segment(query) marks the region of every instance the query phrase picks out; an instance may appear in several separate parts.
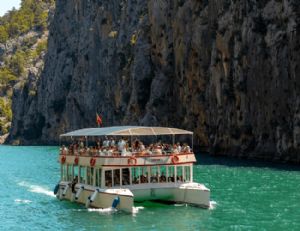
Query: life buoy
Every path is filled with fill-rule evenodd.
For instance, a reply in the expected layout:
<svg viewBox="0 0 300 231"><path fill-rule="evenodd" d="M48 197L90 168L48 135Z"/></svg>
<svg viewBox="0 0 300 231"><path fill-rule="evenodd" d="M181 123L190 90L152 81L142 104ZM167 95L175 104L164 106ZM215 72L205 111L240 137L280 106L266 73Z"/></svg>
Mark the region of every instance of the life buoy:
<svg viewBox="0 0 300 231"><path fill-rule="evenodd" d="M131 157L129 158L128 159L128 165L136 165L137 163L137 159L135 157Z"/></svg>
<svg viewBox="0 0 300 231"><path fill-rule="evenodd" d="M179 157L176 155L172 155L171 160L173 164L175 164L179 161Z"/></svg>
<svg viewBox="0 0 300 231"><path fill-rule="evenodd" d="M74 160L74 164L77 165L78 165L79 161L79 157L77 155Z"/></svg>
<svg viewBox="0 0 300 231"><path fill-rule="evenodd" d="M96 159L95 158L91 158L90 161L90 166L94 167L93 166L95 165L96 161Z"/></svg>
<svg viewBox="0 0 300 231"><path fill-rule="evenodd" d="M66 160L66 156L64 154L61 158L61 163L64 164Z"/></svg>

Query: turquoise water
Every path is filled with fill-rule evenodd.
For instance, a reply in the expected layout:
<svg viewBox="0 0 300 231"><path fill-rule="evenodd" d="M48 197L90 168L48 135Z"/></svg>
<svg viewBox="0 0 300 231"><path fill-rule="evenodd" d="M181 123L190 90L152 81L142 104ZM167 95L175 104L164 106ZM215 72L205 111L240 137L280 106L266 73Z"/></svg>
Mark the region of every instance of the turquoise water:
<svg viewBox="0 0 300 231"><path fill-rule="evenodd" d="M87 210L81 205L65 201L59 201L53 196L52 191L59 178L59 165L57 161L58 148L54 147L22 147L0 146L0 196L1 200L0 207L0 230L127 230L258 230L300 230L300 168L281 165L267 165L263 163L221 158L215 158L198 155L199 162L194 168L194 180L205 183L211 190L214 208L206 210L184 205L166 205L155 203L149 203L135 204L139 209L137 213L132 215L122 212L113 213L108 210Z"/></svg>

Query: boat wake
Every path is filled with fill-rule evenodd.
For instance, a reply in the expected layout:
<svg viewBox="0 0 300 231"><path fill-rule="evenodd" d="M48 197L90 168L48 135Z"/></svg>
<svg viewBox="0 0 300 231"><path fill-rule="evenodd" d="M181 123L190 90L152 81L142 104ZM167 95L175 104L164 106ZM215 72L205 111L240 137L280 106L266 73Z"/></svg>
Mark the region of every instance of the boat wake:
<svg viewBox="0 0 300 231"><path fill-rule="evenodd" d="M28 191L35 193L43 194L51 197L55 197L55 196L52 191L51 191L47 188L37 185L32 185L27 182L23 181L21 182L19 182L18 185L24 187L28 188Z"/></svg>
<svg viewBox="0 0 300 231"><path fill-rule="evenodd" d="M217 202L215 201L210 201L209 211L210 210L214 210L216 207L217 206Z"/></svg>
<svg viewBox="0 0 300 231"><path fill-rule="evenodd" d="M28 200L24 199L26 200L18 199L13 200L17 203L24 204L28 204L32 202L33 201Z"/></svg>
<svg viewBox="0 0 300 231"><path fill-rule="evenodd" d="M102 208L104 209L100 208L88 208L88 212L97 212L101 214L112 214L117 212L118 210L114 208L110 207L111 208Z"/></svg>
<svg viewBox="0 0 300 231"><path fill-rule="evenodd" d="M110 207L111 208L87 208L88 212L96 212L100 214L107 215L113 214L119 211L120 210L118 210L114 208ZM144 207L140 206L138 207L133 207L132 210L133 215L137 214L139 211L140 210L144 209Z"/></svg>
<svg viewBox="0 0 300 231"><path fill-rule="evenodd" d="M133 206L132 211L134 217L139 211L139 210L143 210L145 208L143 206L137 206L139 207L134 207Z"/></svg>

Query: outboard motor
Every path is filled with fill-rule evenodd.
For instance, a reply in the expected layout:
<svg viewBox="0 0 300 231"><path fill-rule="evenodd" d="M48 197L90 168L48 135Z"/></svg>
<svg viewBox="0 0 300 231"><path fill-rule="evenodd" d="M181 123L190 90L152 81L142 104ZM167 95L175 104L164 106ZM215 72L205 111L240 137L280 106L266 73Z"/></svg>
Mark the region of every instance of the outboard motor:
<svg viewBox="0 0 300 231"><path fill-rule="evenodd" d="M90 199L89 198L90 202L91 203L96 199L97 195L100 191L99 189L96 189L93 194L89 197Z"/></svg>
<svg viewBox="0 0 300 231"><path fill-rule="evenodd" d="M99 189L96 189L93 194L90 195L87 200L85 205L87 209L88 207L89 209L90 204L96 199L97 195L100 191Z"/></svg>
<svg viewBox="0 0 300 231"><path fill-rule="evenodd" d="M75 200L79 200L78 199L81 193L84 189L84 186L80 186L80 187L77 191L75 196Z"/></svg>
<svg viewBox="0 0 300 231"><path fill-rule="evenodd" d="M64 189L62 195L64 198L66 194L69 187L69 185L67 184Z"/></svg>
<svg viewBox="0 0 300 231"><path fill-rule="evenodd" d="M120 203L120 199L121 198L118 197L114 198L114 199L112 203L112 208L116 209L117 205Z"/></svg>

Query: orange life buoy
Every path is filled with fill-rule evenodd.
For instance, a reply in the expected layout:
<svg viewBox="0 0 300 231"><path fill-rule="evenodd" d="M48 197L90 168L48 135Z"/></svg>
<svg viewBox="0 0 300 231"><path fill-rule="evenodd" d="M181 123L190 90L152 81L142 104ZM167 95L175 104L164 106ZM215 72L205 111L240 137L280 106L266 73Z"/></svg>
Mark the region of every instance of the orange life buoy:
<svg viewBox="0 0 300 231"><path fill-rule="evenodd" d="M95 158L91 158L90 161L90 166L94 167L93 166L95 165L96 161L96 159Z"/></svg>
<svg viewBox="0 0 300 231"><path fill-rule="evenodd" d="M137 159L135 157L131 157L129 158L128 159L128 165L136 165L137 163Z"/></svg>
<svg viewBox="0 0 300 231"><path fill-rule="evenodd" d="M64 164L66 160L66 156L64 154L61 158L61 163Z"/></svg>
<svg viewBox="0 0 300 231"><path fill-rule="evenodd" d="M79 161L79 157L77 155L74 160L74 164L77 165L78 165Z"/></svg>
<svg viewBox="0 0 300 231"><path fill-rule="evenodd" d="M176 155L172 155L171 160L173 164L177 163L179 161L179 157Z"/></svg>

